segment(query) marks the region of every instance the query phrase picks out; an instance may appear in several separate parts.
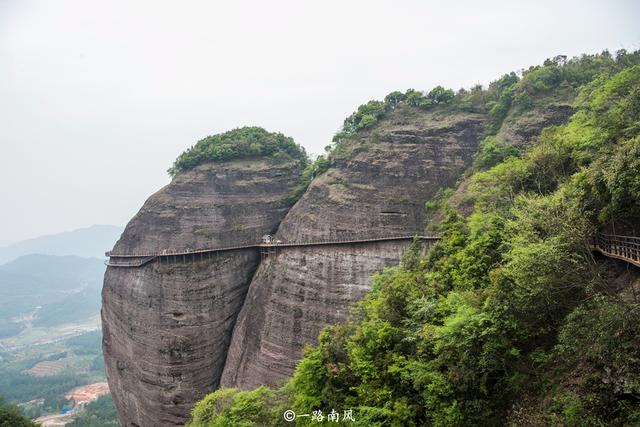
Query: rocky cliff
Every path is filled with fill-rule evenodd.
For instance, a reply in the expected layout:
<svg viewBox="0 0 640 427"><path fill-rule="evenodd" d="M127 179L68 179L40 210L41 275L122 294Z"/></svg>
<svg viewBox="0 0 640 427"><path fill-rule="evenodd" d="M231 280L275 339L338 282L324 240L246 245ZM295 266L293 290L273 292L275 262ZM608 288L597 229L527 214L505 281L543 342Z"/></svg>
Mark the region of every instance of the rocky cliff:
<svg viewBox="0 0 640 427"><path fill-rule="evenodd" d="M628 326L640 323L616 321L627 317L635 292L625 292L637 279L598 266L585 243L615 217L637 225L639 216L628 185L618 189L614 183L630 183L640 170L637 160L640 147L631 130L638 116L630 113L640 73L637 66L606 78L608 72L638 61L622 54L615 60L606 52L567 61L559 57L521 73L504 75L485 90L478 87L456 93L438 86L427 92L392 92L381 101L368 101L346 118L329 159L320 158L302 174L304 183L312 172L316 177L279 226L277 238L285 242L351 239L350 243L275 249L258 266L234 328L220 384L249 390L260 384L278 386L289 378L305 344L315 342L321 327L344 319L349 305L367 293L371 274L397 262L406 245L397 241L353 242L366 237L415 233L425 225L438 227L433 214L448 218L441 246L426 257L412 256L404 267L381 276L354 319L321 335L321 344L310 349L291 382L281 387L263 387L246 392L225 388L211 394L193 408L193 425L280 425L284 407L300 413L322 408L353 408L359 425L535 425L564 424L628 425L638 418L638 406L629 406L633 380L637 332ZM543 130L565 122L575 107L578 111L566 126ZM457 191L433 195L443 187L456 187Z"/></svg>
<svg viewBox="0 0 640 427"><path fill-rule="evenodd" d="M218 385L234 323L259 260L259 254L253 249L229 252L211 259L194 262L167 264L151 263L139 268L109 267L105 275L103 294L103 347L108 379L121 423L125 426L183 425L194 402ZM114 254L148 253L255 243L263 234L274 232L289 207L287 200L302 170L298 161L266 159L252 159L204 164L176 176L170 184L149 198L128 225L113 250Z"/></svg>
<svg viewBox="0 0 640 427"><path fill-rule="evenodd" d="M279 227L277 237L284 242L353 239L420 233L424 226L424 205L440 188L452 186L471 163L483 134L485 118L479 114L437 110L426 111L402 105L366 132L362 132L338 148L334 158L334 166L314 180L304 195L289 212ZM292 374L305 344L315 342L320 331L325 325L345 319L349 305L358 300L369 290L371 276L385 267L397 265L409 242L379 242L374 244L289 249L261 264L251 284L247 298L236 323L221 382L222 386L231 386L249 389L261 384L279 385Z"/></svg>
<svg viewBox="0 0 640 427"><path fill-rule="evenodd" d="M573 99L559 99L518 115L510 114L501 126L498 137L510 144L521 148L534 141L545 127L565 124L574 112L572 105Z"/></svg>
<svg viewBox="0 0 640 427"><path fill-rule="evenodd" d="M306 343L313 343L325 325L345 319L350 304L362 298L370 287L370 276L388 266L396 265L409 242L392 241L322 247L290 248L260 262L260 254L254 249L231 251L212 259L174 264L150 263L141 268L107 268L103 294L104 352L108 377L121 422L127 426L180 425L186 421L193 403L220 385L248 388L260 384L279 384L292 373ZM376 123L340 144L332 154L332 168L314 179L305 193L290 210L287 201L301 173L299 162L252 160L206 163L178 174L170 184L150 198L128 225L112 254L136 254L231 246L256 242L262 234L275 233L285 243L369 238L420 233L424 225L424 203L443 187L451 187L471 163L485 129L485 115L439 108L426 111L403 104Z"/></svg>

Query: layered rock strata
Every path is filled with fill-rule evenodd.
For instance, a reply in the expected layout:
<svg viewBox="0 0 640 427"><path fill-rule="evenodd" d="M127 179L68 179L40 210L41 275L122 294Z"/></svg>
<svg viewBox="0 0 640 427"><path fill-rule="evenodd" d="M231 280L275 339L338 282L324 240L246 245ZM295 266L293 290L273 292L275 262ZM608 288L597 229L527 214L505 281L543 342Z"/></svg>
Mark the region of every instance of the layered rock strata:
<svg viewBox="0 0 640 427"><path fill-rule="evenodd" d="M260 261L260 255L254 248L221 253L214 257L170 264L153 262L139 268L109 267L105 274L102 315L104 355L107 375L121 424L125 426L152 426L183 425L188 419L193 404L218 386L233 326L243 303L251 278ZM263 234L274 232L289 207L287 200L301 173L299 163L264 159L237 161L203 165L179 175L168 185L150 197L128 225L113 250L113 254L143 254L205 248L225 247L258 242Z"/></svg>
<svg viewBox="0 0 640 427"><path fill-rule="evenodd" d="M277 233L277 238L285 242L359 239L420 233L424 226L424 202L432 198L439 189L453 186L472 161L483 135L485 119L482 115L458 112L427 112L403 106L402 110L392 113L369 131L335 149L335 166L314 180L307 191L286 216ZM371 244L288 249L262 263L253 279L244 305L235 326L220 385L249 389L261 384L276 386L282 384L293 372L305 344L315 342L320 331L325 325L346 319L348 305L361 298L370 289L370 276L388 266L397 265L403 251L410 242L380 242Z"/></svg>

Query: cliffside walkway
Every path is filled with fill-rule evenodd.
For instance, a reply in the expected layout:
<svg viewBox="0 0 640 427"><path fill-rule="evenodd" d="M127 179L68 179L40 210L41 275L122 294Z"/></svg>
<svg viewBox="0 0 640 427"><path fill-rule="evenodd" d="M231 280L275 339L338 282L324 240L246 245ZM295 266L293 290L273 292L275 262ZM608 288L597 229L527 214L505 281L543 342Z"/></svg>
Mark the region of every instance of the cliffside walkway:
<svg viewBox="0 0 640 427"><path fill-rule="evenodd" d="M333 240L306 242L292 242L256 243L243 245L213 248L209 248L179 251L164 251L156 253L122 254L110 252L104 253L110 259L105 261L105 265L112 267L137 268L145 265L154 261L162 262L183 262L207 259L220 253L245 249L259 249L261 254L262 258L277 254L278 250L289 248L294 248L314 246L328 246L361 244L392 241L409 241L415 238L425 241L436 241L441 238L437 236L417 235L403 235L399 236L394 236L360 239Z"/></svg>
<svg viewBox="0 0 640 427"><path fill-rule="evenodd" d="M390 241L406 241L416 239L428 241L437 241L441 237L424 235L402 235L360 239L331 240L306 242L291 242L257 243L233 246L179 251L170 251L166 250L158 253L146 253L118 254L110 252L104 253L110 259L105 261L105 265L113 267L135 268L143 266L154 261L162 262L183 262L207 259L220 253L246 249L259 249L261 254L262 258L277 254L278 250L289 248L316 246L328 246L361 244ZM622 260L640 268L640 237L608 234L599 233L593 237L590 243L590 249L608 257Z"/></svg>
<svg viewBox="0 0 640 427"><path fill-rule="evenodd" d="M600 233L594 236L590 244L590 248L608 257L622 260L634 265L640 267L640 237L608 234Z"/></svg>

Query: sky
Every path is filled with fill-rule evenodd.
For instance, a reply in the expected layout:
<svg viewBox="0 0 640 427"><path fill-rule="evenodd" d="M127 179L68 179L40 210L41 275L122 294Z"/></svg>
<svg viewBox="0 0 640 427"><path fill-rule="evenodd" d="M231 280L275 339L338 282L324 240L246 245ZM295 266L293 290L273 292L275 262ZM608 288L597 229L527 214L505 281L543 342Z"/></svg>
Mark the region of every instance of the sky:
<svg viewBox="0 0 640 427"><path fill-rule="evenodd" d="M382 99L388 92L410 88L425 90L439 84L456 89L490 82L509 71L522 69L559 54L570 55L640 48L640 1L424 1L412 0L236 1L88 0L0 0L0 242L9 242L99 224L125 225L148 196L170 182L166 170L180 153L202 137L251 124L290 135L311 153L321 153L346 116L369 99Z"/></svg>

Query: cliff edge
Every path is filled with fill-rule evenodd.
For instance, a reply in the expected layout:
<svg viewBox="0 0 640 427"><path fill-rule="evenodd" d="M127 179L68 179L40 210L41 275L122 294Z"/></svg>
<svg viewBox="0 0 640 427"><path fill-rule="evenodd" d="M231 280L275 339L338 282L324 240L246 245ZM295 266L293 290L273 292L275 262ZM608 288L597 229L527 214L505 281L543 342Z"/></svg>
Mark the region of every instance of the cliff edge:
<svg viewBox="0 0 640 427"><path fill-rule="evenodd" d="M288 213L278 229L277 238L283 242L337 240L420 234L424 227L424 203L435 195L439 189L454 186L457 180L470 165L477 150L486 124L482 114L436 108L428 111L403 104L365 132L358 133L334 152L333 166L313 180L306 192ZM362 298L370 290L370 276L388 266L396 266L410 241L288 249L262 263L253 279L244 305L236 323L221 382L222 386L250 389L262 384L278 386L291 376L306 344L315 343L323 326L345 320L350 304Z"/></svg>
<svg viewBox="0 0 640 427"><path fill-rule="evenodd" d="M125 426L184 425L193 403L218 386L235 319L242 305L252 276L259 263L259 255L253 248L223 253L210 259L167 264L151 263L139 268L108 267L104 279L102 316L103 334L103 348L107 375L120 421ZM264 234L274 232L289 207L288 199L303 167L297 160L265 158L257 158L203 164L177 175L171 183L150 197L128 225L112 252L118 254L158 252L165 250L183 250L255 243Z"/></svg>

